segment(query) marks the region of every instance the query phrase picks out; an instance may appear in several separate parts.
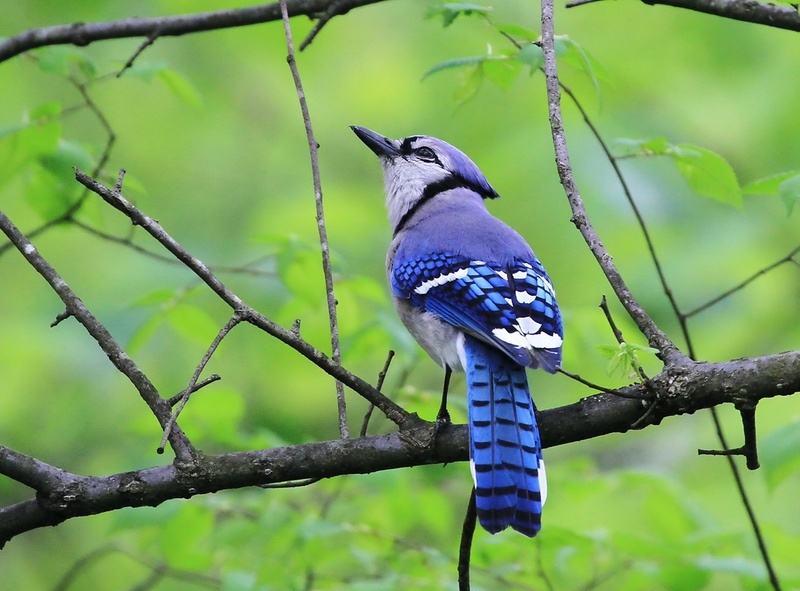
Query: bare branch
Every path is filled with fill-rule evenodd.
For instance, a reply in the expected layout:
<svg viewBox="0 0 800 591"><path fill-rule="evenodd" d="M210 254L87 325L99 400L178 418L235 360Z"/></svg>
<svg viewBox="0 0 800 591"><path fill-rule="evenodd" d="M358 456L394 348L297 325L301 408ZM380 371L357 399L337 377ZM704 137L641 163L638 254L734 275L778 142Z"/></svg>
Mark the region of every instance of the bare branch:
<svg viewBox="0 0 800 591"><path fill-rule="evenodd" d="M281 20L280 7L277 3L241 8L167 17L145 18L130 18L114 21L87 23L78 23L31 29L0 42L0 63L31 49L52 45L70 44L78 46L85 46L95 41L111 39L138 37L165 37L251 25ZM305 15L311 17L325 13L336 0L288 0L287 7L289 16ZM378 2L383 0L349 0L348 10Z"/></svg>
<svg viewBox="0 0 800 591"><path fill-rule="evenodd" d="M642 0L645 4L654 5L658 4L687 9L717 16L800 32L800 17L796 6L785 5L757 2L753 0Z"/></svg>
<svg viewBox="0 0 800 591"><path fill-rule="evenodd" d="M42 256L35 247L16 227L4 213L0 211L0 228L35 270L44 278L66 306L67 313L78 321L95 340L114 366L129 379L158 420L163 429L168 423L171 411L167 401L162 398L154 385L116 341L103 324L94 316L49 263ZM176 427L172 432L169 440L179 462L190 463L194 457L194 450L182 430Z"/></svg>
<svg viewBox="0 0 800 591"><path fill-rule="evenodd" d="M200 375L223 340L243 319L238 313L234 313L234 315L218 333L209 347L207 351L199 363L196 367L188 385L178 396L177 405L173 405L172 413L168 422L164 429L164 433L160 444L156 451L160 454L163 453L168 438L177 418L187 403L191 394L196 391L198 382Z"/></svg>
<svg viewBox="0 0 800 591"><path fill-rule="evenodd" d="M315 199L317 225L322 258L322 265L325 284L332 352L332 359L336 364L341 364L341 357L337 316L337 302L334 290L330 253L324 214L323 199L319 168L318 153L319 146L314 136L310 115L295 57L294 46L286 3L286 0L280 0L280 4L288 53L287 59L292 75L304 123L310 155ZM335 386L337 398L339 429L342 438L349 437L346 406L343 384L337 380Z"/></svg>
<svg viewBox="0 0 800 591"><path fill-rule="evenodd" d="M589 221L582 198L575 183L566 142L561 111L561 97L554 46L553 11L553 0L542 0L542 47L544 59L544 70L547 88L549 115L558 173L568 199L573 215L571 219L580 232L623 306L648 340L651 346L659 350L659 356L667 363L679 364L688 363L689 359L678 349L641 306L630 291L599 236Z"/></svg>
<svg viewBox="0 0 800 591"><path fill-rule="evenodd" d="M128 217L134 225L140 226L193 272L235 312L239 312L244 320L266 332L297 351L328 374L347 385L377 407L393 422L403 428L418 425L421 421L414 413L409 413L385 396L366 381L353 374L302 339L298 334L275 323L246 304L223 284L201 261L190 254L161 227L159 223L136 208L120 194L111 190L76 168L76 179L101 197L110 205Z"/></svg>
<svg viewBox="0 0 800 591"><path fill-rule="evenodd" d="M155 506L166 500L249 486L371 472L419 465L466 461L468 457L468 431L466 425L455 425L437 434L435 422L420 422L417 426L388 435L346 439L253 451L199 457L189 470L176 464L100 477L85 477L68 474L63 481L59 478L38 478L41 489L36 498L0 509L0 546L20 533L75 517L97 514L125 507ZM715 363L695 363L674 367L653 378L650 384L658 394L659 402L642 427L660 423L664 418L747 399L754 403L764 398L800 392L800 350L757 358ZM550 447L629 430L642 413L642 400L601 393L567 406L540 412L538 416L544 447ZM645 386L636 384L620 390L623 394L642 397L646 392ZM12 456L0 454L0 467L6 467L20 462Z"/></svg>
<svg viewBox="0 0 800 591"><path fill-rule="evenodd" d="M758 2L751 0L642 0L643 3L650 5L664 5L692 10L699 12L746 22L795 31L800 31L800 16L795 5L786 5ZM602 0L574 0L566 3L566 8L573 8L601 1Z"/></svg>
<svg viewBox="0 0 800 591"><path fill-rule="evenodd" d="M738 284L702 305L684 314L686 318L693 316L709 308L747 286L755 280L785 263L794 262L798 265L798 261L794 258L800 254L800 245L794 249L786 256L754 273L749 277Z"/></svg>

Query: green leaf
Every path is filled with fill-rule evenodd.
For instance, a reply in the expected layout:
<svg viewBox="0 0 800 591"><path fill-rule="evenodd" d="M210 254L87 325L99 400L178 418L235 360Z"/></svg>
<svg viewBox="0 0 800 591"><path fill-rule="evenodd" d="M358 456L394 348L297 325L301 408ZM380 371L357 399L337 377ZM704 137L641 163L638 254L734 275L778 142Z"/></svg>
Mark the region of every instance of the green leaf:
<svg viewBox="0 0 800 591"><path fill-rule="evenodd" d="M727 161L719 155L707 149L688 144L672 145L663 136L648 140L638 140L623 138L614 141L613 150L616 157L665 155L671 157L679 171L684 177L693 191L702 196L710 198L742 208L742 191L733 169ZM772 188L765 182L761 185L751 184L756 188Z"/></svg>
<svg viewBox="0 0 800 591"><path fill-rule="evenodd" d="M760 457L763 468L762 472L769 488L773 490L781 483L789 477L798 474L800 470L800 421L794 421L777 429L759 442Z"/></svg>
<svg viewBox="0 0 800 591"><path fill-rule="evenodd" d="M58 176L40 164L35 164L26 172L25 195L28 202L44 220L48 221L58 217L73 204L77 195L77 187L66 183L64 178Z"/></svg>
<svg viewBox="0 0 800 591"><path fill-rule="evenodd" d="M618 138L613 141L612 150L617 158L623 157L642 156L665 155L672 146L665 137L658 137L645 140L641 140L626 138Z"/></svg>
<svg viewBox="0 0 800 591"><path fill-rule="evenodd" d="M157 76L173 93L177 97L187 104L195 108L200 109L204 106L200 95L196 88L191 84L187 78L168 68L165 68L158 72Z"/></svg>
<svg viewBox="0 0 800 591"><path fill-rule="evenodd" d="M609 359L609 363L607 367L607 372L611 376L617 373L622 377L627 377L630 379L638 378L638 372L641 366L636 352L642 352L650 354L654 354L659 351L653 348L632 343L623 342L617 345L599 345L595 348L604 358Z"/></svg>
<svg viewBox="0 0 800 591"><path fill-rule="evenodd" d="M472 68L468 74L464 78L461 83L456 89L454 93L454 99L458 108L470 100L476 95L482 84L484 74L482 64L478 64Z"/></svg>
<svg viewBox="0 0 800 591"><path fill-rule="evenodd" d="M73 46L65 45L59 45L42 48L36 52L39 67L43 72L54 73L64 76L70 75L70 65L75 64L85 76L88 79L93 79L96 75L96 66L94 60L85 52Z"/></svg>
<svg viewBox="0 0 800 591"><path fill-rule="evenodd" d="M161 61L157 62L146 62L137 60L131 67L125 70L123 75L128 76L132 76L150 82L156 78L161 72L168 68L166 62Z"/></svg>
<svg viewBox="0 0 800 591"><path fill-rule="evenodd" d="M487 17L491 14L492 10L491 8L469 3L445 3L444 5L435 8L429 12L428 17L442 16L443 26L447 27L451 25L459 15L471 16L476 15Z"/></svg>
<svg viewBox="0 0 800 591"><path fill-rule="evenodd" d="M85 171L90 170L95 165L95 160L85 148L77 143L61 139L54 153L44 155L39 159L43 167L55 175L67 179L71 182L73 177L73 168L76 167Z"/></svg>
<svg viewBox="0 0 800 591"><path fill-rule="evenodd" d="M483 64L483 68L486 78L504 90L508 90L522 69L523 65L520 61L506 57L496 57L486 60Z"/></svg>
<svg viewBox="0 0 800 591"><path fill-rule="evenodd" d="M154 335L163 322L164 318L162 314L158 314L149 318L142 324L141 324L131 336L127 344L127 351L130 355L134 355L143 349L146 344Z"/></svg>
<svg viewBox="0 0 800 591"><path fill-rule="evenodd" d="M707 149L688 144L680 144L668 152L675 163L679 171L687 181L691 189L700 195L742 208L742 192L734 171L728 162L721 156Z"/></svg>
<svg viewBox="0 0 800 591"><path fill-rule="evenodd" d="M742 187L742 193L750 195L777 195L779 192L779 186L785 181L793 177L800 175L800 171L793 170L768 176L754 181Z"/></svg>
<svg viewBox="0 0 800 591"><path fill-rule="evenodd" d="M253 591L256 587L256 573L239 571L228 573L223 577L222 586L222 591Z"/></svg>
<svg viewBox="0 0 800 591"><path fill-rule="evenodd" d="M598 95L600 94L600 88L594 61L589 56L579 44L567 36L556 36L554 40L554 47L557 56L565 62L582 71L588 76Z"/></svg>
<svg viewBox="0 0 800 591"><path fill-rule="evenodd" d="M795 205L800 199L800 174L789 178L784 181L779 185L778 190L782 200L787 210L787 216L791 215Z"/></svg>
<svg viewBox="0 0 800 591"><path fill-rule="evenodd" d="M483 63L488 58L485 56L469 56L448 60L440 63L434 66L425 73L422 78L423 80L433 74L444 70L472 66Z"/></svg>
<svg viewBox="0 0 800 591"><path fill-rule="evenodd" d="M539 70L543 64L543 56L542 49L538 46L531 43L530 44L523 46L516 55L517 60L524 64L530 66L532 74Z"/></svg>

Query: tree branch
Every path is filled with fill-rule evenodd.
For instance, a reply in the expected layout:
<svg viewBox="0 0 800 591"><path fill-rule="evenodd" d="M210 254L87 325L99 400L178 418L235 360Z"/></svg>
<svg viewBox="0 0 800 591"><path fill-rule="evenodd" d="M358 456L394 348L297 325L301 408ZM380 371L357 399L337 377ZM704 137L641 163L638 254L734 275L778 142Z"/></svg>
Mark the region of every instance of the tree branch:
<svg viewBox="0 0 800 591"><path fill-rule="evenodd" d="M0 228L33 268L44 278L66 306L66 312L62 319L72 315L95 340L114 366L132 383L158 420L162 429L168 424L171 410L165 399L161 397L155 386L127 354L101 322L99 322L56 271L44 258L35 247L16 227L4 213L0 210ZM182 430L176 425L172 431L169 440L177 459L183 463L190 463L194 458L194 450Z"/></svg>
<svg viewBox="0 0 800 591"><path fill-rule="evenodd" d="M0 509L0 546L17 535L47 525L55 525L71 518L96 514L127 507L155 506L167 500L237 488L313 478L327 478L348 474L360 474L419 465L467 461L468 434L466 425L454 425L436 434L435 423L425 422L415 427L387 435L337 440L261 450L199 457L189 470L170 465L100 477L85 477L67 473L0 446L0 473L35 486L39 490L36 498ZM648 386L659 394L657 406L639 428L660 423L666 417L689 413L725 403L736 403L746 398L754 403L762 399L800 391L800 350L762 357L717 363L694 363L668 369L645 385L633 385L620 390L627 398L609 394L596 395L567 406L538 413L544 448L630 430L643 411L643 401L637 398L645 395ZM48 476L28 478L19 472L28 460L35 462L35 472Z"/></svg>
<svg viewBox="0 0 800 591"><path fill-rule="evenodd" d="M95 41L120 38L143 37L150 38L176 36L193 33L251 25L281 20L280 6L277 2L257 6L166 17L146 18L131 18L114 21L87 23L78 23L31 29L0 42L0 63L29 50L50 45L70 44L78 46L85 46ZM287 7L289 16L305 15L313 18L327 13L338 0L288 0ZM382 1L378 0L348 0L347 10Z"/></svg>
<svg viewBox="0 0 800 591"><path fill-rule="evenodd" d="M751 0L641 0L644 4L653 5L664 5L692 10L698 12L758 24L795 31L800 31L800 18L796 5L782 5L758 2ZM572 8L601 1L602 0L574 0L566 3L566 8Z"/></svg>
<svg viewBox="0 0 800 591"><path fill-rule="evenodd" d="M751 0L641 0L647 5L664 5L686 9L722 17L758 24L800 32L800 17L796 6L781 5L758 2Z"/></svg>
<svg viewBox="0 0 800 591"><path fill-rule="evenodd" d="M542 0L542 48L544 60L543 67L547 89L549 116L555 154L556 166L573 214L571 220L579 230L606 277L619 300L639 329L648 340L651 346L659 350L659 355L666 364L685 364L691 360L679 350L669 338L656 324L634 297L588 218L581 196L575 181L567 148L562 116L560 84L557 73L554 39L553 4L552 0Z"/></svg>
<svg viewBox="0 0 800 591"><path fill-rule="evenodd" d="M366 381L353 374L301 338L298 332L282 327L243 302L240 298L226 287L201 261L190 254L176 241L153 219L141 212L120 194L106 187L76 168L76 179L82 184L101 197L110 205L128 217L134 225L140 226L194 273L235 312L239 313L244 320L266 332L297 351L328 374L340 381L358 393L382 411L389 419L402 428L414 426L421 420L413 413L409 413L384 395Z"/></svg>
<svg viewBox="0 0 800 591"><path fill-rule="evenodd" d="M334 291L332 267L323 204L323 196L319 169L318 144L314 135L308 106L296 61L293 40L286 2L286 0L281 0L280 4L288 53L287 59L292 75L301 111L309 149L315 200L316 217L322 260L322 266L325 284L326 300L328 310L332 360L338 365L341 361L341 356L337 315L337 302ZM345 396L342 383L338 379L335 383L338 410L339 430L342 438L349 437Z"/></svg>

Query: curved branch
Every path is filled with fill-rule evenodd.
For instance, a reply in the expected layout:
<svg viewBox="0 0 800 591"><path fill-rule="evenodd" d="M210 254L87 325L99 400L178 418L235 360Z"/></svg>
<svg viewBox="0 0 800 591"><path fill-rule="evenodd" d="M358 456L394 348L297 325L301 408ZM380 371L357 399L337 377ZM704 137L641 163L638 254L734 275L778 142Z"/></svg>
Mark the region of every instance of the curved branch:
<svg viewBox="0 0 800 591"><path fill-rule="evenodd" d="M731 19L795 31L800 31L800 17L796 5L783 5L759 2L752 0L641 0L644 4L653 5L664 5L686 9ZM600 1L601 0L574 0L566 3L566 8L572 8Z"/></svg>
<svg viewBox="0 0 800 591"><path fill-rule="evenodd" d="M437 432L436 423L426 424L387 435L335 440L262 450L203 456L190 466L170 465L100 477L82 477L53 468L45 471L51 476L37 479L37 498L0 509L0 546L17 535L47 525L55 525L71 518L102 513L125 507L155 506L167 500L237 488L314 478L326 478L348 474L360 474L419 465L467 461L468 434L466 425L453 425ZM603 394L590 397L570 405L538 413L543 445L549 447L630 430L645 410L642 398L651 388L659 395L656 407L636 428L658 424L666 417L689 413L725 403L740 403L745 398L753 403L766 398L800 391L800 350L762 357L717 363L694 363L667 370L645 385L628 386L619 392L632 397ZM20 481L19 466L26 457L0 446L0 473Z"/></svg>
<svg viewBox="0 0 800 591"><path fill-rule="evenodd" d="M4 213L0 210L0 229L23 255L28 262L48 283L65 305L65 312L59 315L56 323L70 316L75 318L95 340L114 366L132 383L158 420L163 429L168 423L172 411L165 399L161 397L155 386L117 342L105 326L95 317L50 264L42 256L36 248L18 229ZM191 462L194 458L194 451L184 432L176 425L170 435L169 440L177 459L182 462Z"/></svg>
<svg viewBox="0 0 800 591"><path fill-rule="evenodd" d="M171 36L258 24L282 19L278 2L257 6L166 17L144 18L131 18L114 21L87 23L78 23L31 29L0 42L0 63L29 50L50 45L70 44L78 46L85 46L95 41L120 38L143 37L150 38ZM288 0L287 5L289 16L305 15L311 17L327 13L337 0ZM342 14L350 9L382 1L378 0L348 0L346 10L337 6L337 13Z"/></svg>
<svg viewBox="0 0 800 591"><path fill-rule="evenodd" d="M543 68L546 80L549 116L558 173L568 199L573 214L571 220L579 230L610 284L620 302L649 342L651 346L659 350L659 355L666 364L689 364L689 358L680 351L669 338L656 324L634 297L588 218L581 196L575 181L567 148L562 116L560 84L558 79L554 43L553 0L542 0L542 48L544 60Z"/></svg>
<svg viewBox="0 0 800 591"><path fill-rule="evenodd" d="M225 286L201 261L190 254L162 228L158 222L141 212L119 193L106 187L76 168L75 174L78 181L103 199L110 205L128 217L135 226L140 226L195 274L235 312L241 315L242 319L266 332L297 351L330 375L355 391L382 411L392 421L403 428L413 426L419 420L415 414L411 414L385 396L369 383L349 371L315 348L296 333L279 325L246 304L234 293Z"/></svg>
<svg viewBox="0 0 800 591"><path fill-rule="evenodd" d="M772 4L759 2L752 0L642 0L646 5L664 5L681 8L732 19L800 32L800 16L796 6Z"/></svg>

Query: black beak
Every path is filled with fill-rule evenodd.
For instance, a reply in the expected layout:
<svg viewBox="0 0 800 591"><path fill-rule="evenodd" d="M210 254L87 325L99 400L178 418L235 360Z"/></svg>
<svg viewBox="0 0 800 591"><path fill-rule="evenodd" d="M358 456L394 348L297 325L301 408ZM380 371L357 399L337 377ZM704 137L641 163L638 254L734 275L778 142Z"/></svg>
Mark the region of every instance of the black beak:
<svg viewBox="0 0 800 591"><path fill-rule="evenodd" d="M382 158L392 158L400 155L399 143L394 140L390 139L366 128L358 126L350 126L353 131L366 146L370 148L376 155Z"/></svg>

